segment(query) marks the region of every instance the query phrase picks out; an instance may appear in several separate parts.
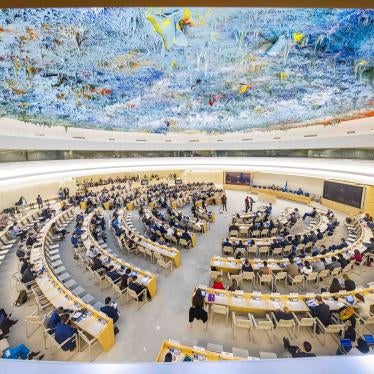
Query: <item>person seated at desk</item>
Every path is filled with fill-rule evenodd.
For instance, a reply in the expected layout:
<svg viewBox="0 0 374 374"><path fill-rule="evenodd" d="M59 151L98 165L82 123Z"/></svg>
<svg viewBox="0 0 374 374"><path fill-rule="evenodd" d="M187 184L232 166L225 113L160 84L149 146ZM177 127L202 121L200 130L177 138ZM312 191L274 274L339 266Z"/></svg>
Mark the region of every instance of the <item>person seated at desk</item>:
<svg viewBox="0 0 374 374"><path fill-rule="evenodd" d="M169 238L173 237L174 235L174 231L172 227L170 225L167 229L166 234Z"/></svg>
<svg viewBox="0 0 374 374"><path fill-rule="evenodd" d="M313 243L314 243L318 240L317 235L315 231L312 231L309 236L309 241Z"/></svg>
<svg viewBox="0 0 374 374"><path fill-rule="evenodd" d="M266 215L271 215L272 209L272 203L269 203L268 207L267 205L264 212Z"/></svg>
<svg viewBox="0 0 374 374"><path fill-rule="evenodd" d="M331 223L328 223L324 232L325 233L327 233L327 236L332 236L334 232L335 228Z"/></svg>
<svg viewBox="0 0 374 374"><path fill-rule="evenodd" d="M230 291L235 291L240 290L240 288L236 279L233 279L232 282L231 286L227 289Z"/></svg>
<svg viewBox="0 0 374 374"><path fill-rule="evenodd" d="M106 272L108 269L103 263L102 259L101 261L102 254L100 253L99 253L94 257L93 261L93 265L92 263L91 269L94 271L99 271L99 272L103 270L103 268Z"/></svg>
<svg viewBox="0 0 374 374"><path fill-rule="evenodd" d="M313 269L309 261L305 261L303 266L301 270L301 275L302 273L305 277L309 274L313 272Z"/></svg>
<svg viewBox="0 0 374 374"><path fill-rule="evenodd" d="M26 249L22 247L22 245L21 243L17 249L16 253L16 257L17 256L19 260L21 260L26 257Z"/></svg>
<svg viewBox="0 0 374 374"><path fill-rule="evenodd" d="M85 254L85 257L88 259L94 259L98 253L98 251L94 245L91 245L87 250Z"/></svg>
<svg viewBox="0 0 374 374"><path fill-rule="evenodd" d="M319 228L316 230L317 232L316 234L317 240L319 240L323 239L323 235L320 229Z"/></svg>
<svg viewBox="0 0 374 374"><path fill-rule="evenodd" d="M261 267L258 271L258 272L260 276L263 275L272 275L272 270L268 265L267 261L263 261L263 267Z"/></svg>
<svg viewBox="0 0 374 374"><path fill-rule="evenodd" d="M354 250L354 254L351 258L351 260L354 260L356 265L360 265L362 261L363 257L359 250L357 249Z"/></svg>
<svg viewBox="0 0 374 374"><path fill-rule="evenodd" d="M234 221L229 227L229 232L234 231L239 231L239 227Z"/></svg>
<svg viewBox="0 0 374 374"><path fill-rule="evenodd" d="M51 210L52 209L46 208L42 210L41 215L41 220L39 221L43 222L51 219L53 214Z"/></svg>
<svg viewBox="0 0 374 374"><path fill-rule="evenodd" d="M9 347L4 350L0 352L2 360L3 359L15 359L28 360L32 360L38 356L39 354L38 360L42 360L44 356L44 354L40 355L40 351L35 352L31 351L30 350L27 346L23 344L19 344L19 345L13 347Z"/></svg>
<svg viewBox="0 0 374 374"><path fill-rule="evenodd" d="M225 289L224 285L222 281L222 276L220 275L218 275L213 284L212 288L216 289L220 289L224 290Z"/></svg>
<svg viewBox="0 0 374 374"><path fill-rule="evenodd" d="M366 248L364 252L362 253L374 253L374 238L372 237L369 242L363 242L363 244Z"/></svg>
<svg viewBox="0 0 374 374"><path fill-rule="evenodd" d="M294 319L293 315L289 308L286 306L284 306L283 311L279 309L274 312L275 318L278 320L276 321L285 320L290 320Z"/></svg>
<svg viewBox="0 0 374 374"><path fill-rule="evenodd" d="M302 219L304 220L308 217L314 218L315 216L316 218L317 212L317 211L315 207L314 207L311 212L307 213L304 214Z"/></svg>
<svg viewBox="0 0 374 374"><path fill-rule="evenodd" d="M290 345L289 339L285 337L283 339L284 344L284 348L291 354L293 358L313 357L317 357L316 356L315 354L311 352L312 348L312 346L308 341L304 341L303 344L303 349L299 348L300 347Z"/></svg>
<svg viewBox="0 0 374 374"><path fill-rule="evenodd" d="M297 246L301 243L301 239L300 235L294 235L296 236L292 239L291 243L294 250L296 250Z"/></svg>
<svg viewBox="0 0 374 374"><path fill-rule="evenodd" d="M339 291L343 290L343 288L340 283L338 279L337 278L333 278L331 284L329 288L329 292L332 293L338 293ZM324 290L322 287L321 292L325 292L325 288Z"/></svg>
<svg viewBox="0 0 374 374"><path fill-rule="evenodd" d="M302 189L300 187L296 192L297 195L304 195L304 193Z"/></svg>
<svg viewBox="0 0 374 374"><path fill-rule="evenodd" d="M305 244L304 245L309 243L310 239L309 238L306 234L304 234L302 240L301 239L301 244Z"/></svg>
<svg viewBox="0 0 374 374"><path fill-rule="evenodd" d="M22 275L21 281L25 284L27 284L34 281L36 277L36 274L34 270L34 265L30 263L29 265L24 271ZM29 285L28 287L30 287Z"/></svg>
<svg viewBox="0 0 374 374"><path fill-rule="evenodd" d="M366 301L364 296L360 294L356 294L355 296L356 302L353 306L357 313L361 318L366 319L370 317L371 315L371 303L370 303Z"/></svg>
<svg viewBox="0 0 374 374"><path fill-rule="evenodd" d="M106 274L107 278L108 277L115 283L121 279L121 275L116 271L114 270L114 266L112 265L110 265Z"/></svg>
<svg viewBox="0 0 374 374"><path fill-rule="evenodd" d="M6 334L7 335L9 333L11 326L15 325L18 321L19 320L14 320L10 318L11 316L11 314L7 314L3 308L1 308L0 311L0 339L4 338Z"/></svg>
<svg viewBox="0 0 374 374"><path fill-rule="evenodd" d="M348 247L348 244L344 238L341 238L341 242L337 247L338 249L342 249Z"/></svg>
<svg viewBox="0 0 374 374"><path fill-rule="evenodd" d="M344 269L348 264L348 262L344 257L342 253L338 253L338 260L337 260L340 264L342 269Z"/></svg>
<svg viewBox="0 0 374 374"><path fill-rule="evenodd" d="M22 260L22 264L20 270L20 274L22 274L23 276L23 274L27 268L28 268L30 264L29 265L28 259L24 258Z"/></svg>
<svg viewBox="0 0 374 374"><path fill-rule="evenodd" d="M356 289L356 285L354 281L351 279L350 278L348 274L343 274L344 286L345 290L348 291L352 291Z"/></svg>
<svg viewBox="0 0 374 374"><path fill-rule="evenodd" d="M112 301L111 297L106 297L104 306L100 308L100 311L107 315L109 317L113 320L113 323L116 323L118 321L119 317L118 311L116 307L115 306L116 304L112 302Z"/></svg>
<svg viewBox="0 0 374 374"><path fill-rule="evenodd" d="M236 246L234 253L235 258L238 259L242 258L246 253L245 245L243 244L242 240L239 240L239 242Z"/></svg>
<svg viewBox="0 0 374 374"><path fill-rule="evenodd" d="M173 360L173 356L171 352L167 352L164 358L164 362L172 362Z"/></svg>
<svg viewBox="0 0 374 374"><path fill-rule="evenodd" d="M138 296L138 300L141 301L143 301L143 295L144 294L140 295L143 290L144 290L144 286L138 283L137 281L137 277L138 276L134 275L130 278L129 279L128 284L128 288L134 291L135 291Z"/></svg>
<svg viewBox="0 0 374 374"><path fill-rule="evenodd" d="M318 318L325 327L329 326L331 323L331 316L330 307L326 304L324 302L321 296L317 294L316 298L317 306L313 306L309 308L313 317ZM319 334L319 329L317 324L317 334Z"/></svg>
<svg viewBox="0 0 374 374"><path fill-rule="evenodd" d="M208 314L206 310L204 308L204 297L202 294L202 292L200 288L196 289L195 293L192 298L192 305L189 310L189 322L191 327L192 327L192 323L194 319L201 320L205 323L207 322L208 318Z"/></svg>
<svg viewBox="0 0 374 374"><path fill-rule="evenodd" d="M270 245L270 249L271 253L275 250L273 249L280 247L280 245L277 239L273 239L272 243Z"/></svg>
<svg viewBox="0 0 374 374"><path fill-rule="evenodd" d="M290 221L291 226L294 226L297 222L298 219L295 213L291 213L289 219L289 223ZM282 225L281 228L283 227Z"/></svg>
<svg viewBox="0 0 374 374"><path fill-rule="evenodd" d="M27 234L27 230L20 226L16 224L15 222L11 228L10 227L9 234L12 239L21 238L19 239L24 240Z"/></svg>
<svg viewBox="0 0 374 374"><path fill-rule="evenodd" d="M73 351L76 347L76 338L77 330L71 327L69 323L69 314L63 314L60 318L60 322L56 324L55 331L55 339L57 343L61 344L65 342L60 348L64 351Z"/></svg>
<svg viewBox="0 0 374 374"><path fill-rule="evenodd" d="M182 234L180 238L181 239L185 240L186 241L188 246L190 246L192 242L192 238L190 234L189 234L187 230L185 230Z"/></svg>
<svg viewBox="0 0 374 374"><path fill-rule="evenodd" d="M34 233L29 233L28 237L26 241L26 246L28 247L32 247L37 241L36 237L32 234Z"/></svg>
<svg viewBox="0 0 374 374"><path fill-rule="evenodd" d="M287 272L288 275L293 278L294 277L299 274L299 270L298 266L294 263L294 260L291 256L289 259L289 264L285 267L284 271Z"/></svg>
<svg viewBox="0 0 374 374"><path fill-rule="evenodd" d="M131 273L131 269L129 268L128 267L125 271L125 272L121 277L120 289L122 290L127 288L128 287L128 283Z"/></svg>
<svg viewBox="0 0 374 374"><path fill-rule="evenodd" d="M51 334L53 334L57 325L57 324L61 322L61 316L64 314L68 314L72 312L71 310L65 309L61 306L60 306L53 311L49 319L47 326L50 331L48 332Z"/></svg>
<svg viewBox="0 0 374 374"><path fill-rule="evenodd" d="M60 235L60 240L64 240L67 232L65 229L62 229L58 228L56 222L53 222L51 226L51 231L53 235Z"/></svg>
<svg viewBox="0 0 374 374"><path fill-rule="evenodd" d="M312 262L312 270L315 272L319 272L323 270L325 270L325 263L326 262L322 261L323 260L325 260L321 258L317 260Z"/></svg>
<svg viewBox="0 0 374 374"><path fill-rule="evenodd" d="M249 259L246 258L244 262L244 264L242 264L242 272L253 272L253 268L250 262L249 263Z"/></svg>
<svg viewBox="0 0 374 374"><path fill-rule="evenodd" d="M327 265L326 264L326 269L330 270L331 271L336 268L340 268L341 266L342 265L338 262L336 257L334 255L331 260L331 263Z"/></svg>

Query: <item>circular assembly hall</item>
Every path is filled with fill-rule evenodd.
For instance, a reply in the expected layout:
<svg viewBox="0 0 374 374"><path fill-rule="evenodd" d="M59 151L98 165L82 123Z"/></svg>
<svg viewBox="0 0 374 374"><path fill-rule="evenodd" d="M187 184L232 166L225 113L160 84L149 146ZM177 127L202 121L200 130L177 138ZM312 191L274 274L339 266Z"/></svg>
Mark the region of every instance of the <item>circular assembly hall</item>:
<svg viewBox="0 0 374 374"><path fill-rule="evenodd" d="M105 372L117 374L222 373L316 372L373 374L374 368L374 10L357 3L340 8L325 8L316 0L316 8L284 8L286 2L261 2L265 7L223 7L220 1L173 7L167 2L150 6L104 1L71 1L66 8L63 1L6 1L0 16L0 372L92 374Z"/></svg>

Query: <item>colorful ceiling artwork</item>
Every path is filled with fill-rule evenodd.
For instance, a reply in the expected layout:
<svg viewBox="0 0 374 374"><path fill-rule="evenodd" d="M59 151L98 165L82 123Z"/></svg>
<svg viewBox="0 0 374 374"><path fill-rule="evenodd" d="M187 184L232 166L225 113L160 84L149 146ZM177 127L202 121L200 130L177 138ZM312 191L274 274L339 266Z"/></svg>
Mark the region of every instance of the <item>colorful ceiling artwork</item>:
<svg viewBox="0 0 374 374"><path fill-rule="evenodd" d="M178 132L231 132L309 122L373 110L374 94L374 11L361 9L181 8L176 9L156 8L84 8L80 9L2 9L0 15L0 115L46 125L59 125L153 133Z"/></svg>

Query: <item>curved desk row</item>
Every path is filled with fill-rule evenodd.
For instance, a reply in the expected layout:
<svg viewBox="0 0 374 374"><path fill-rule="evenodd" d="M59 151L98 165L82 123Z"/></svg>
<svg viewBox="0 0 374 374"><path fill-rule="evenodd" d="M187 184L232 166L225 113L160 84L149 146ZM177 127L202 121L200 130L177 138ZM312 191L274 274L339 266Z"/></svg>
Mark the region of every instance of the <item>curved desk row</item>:
<svg viewBox="0 0 374 374"><path fill-rule="evenodd" d="M36 283L40 290L48 301L56 308L61 306L67 309L78 310L85 310L86 317L80 319L74 322L77 328L81 330L98 341L104 351L108 351L114 344L114 335L113 320L103 313L97 310L91 305L85 302L79 297L73 294L57 277L54 271L46 257L46 252L48 249L52 234L50 230L52 224L62 218L67 217L72 214L74 208L71 208L57 215L45 226L43 232L42 245L34 250L39 251L41 263L45 270L42 275L36 278Z"/></svg>
<svg viewBox="0 0 374 374"><path fill-rule="evenodd" d="M313 225L314 226L312 226L305 230L299 233L290 235L287 235L288 238L289 236L293 238L297 235L301 236L305 235L309 235L314 231L318 229L320 229L323 233L326 229L329 221L327 217L320 214L319 213ZM262 246L266 246L272 244L273 240L278 238L277 237L279 236L273 236L269 238L263 238L259 239L257 238L253 238L253 241L254 239L256 245L262 247ZM249 239L247 238L242 238L234 236L230 236L230 241L235 241ZM248 230L250 225L248 224L239 224L239 232L242 227L244 227Z"/></svg>
<svg viewBox="0 0 374 374"><path fill-rule="evenodd" d="M300 195L292 193L280 191L266 188L251 187L251 191L260 194L270 195L275 197L278 198L290 200L309 205L313 199L309 196Z"/></svg>
<svg viewBox="0 0 374 374"><path fill-rule="evenodd" d="M177 341L172 340L164 340L162 344L159 352L156 358L156 362L164 362L165 355L169 352L172 352L175 362L198 361L196 362L207 361L232 360L256 360L259 358L251 357L246 358L234 356L232 353L226 352L220 352L220 353L207 350L203 347L193 346L193 347L181 344Z"/></svg>
<svg viewBox="0 0 374 374"><path fill-rule="evenodd" d="M105 258L111 257L111 265L115 266L116 269L124 269L129 268L138 275L138 281L144 285L148 290L152 298L153 298L157 291L157 284L156 286L157 279L156 275L150 272L144 270L134 265L116 257L114 253L110 249L106 249L101 246L94 238L90 230L89 224L93 215L96 212L92 212L91 214L85 217L83 224L84 229L86 230L87 236L82 237L83 242L86 248L89 248L92 244L100 251Z"/></svg>
<svg viewBox="0 0 374 374"><path fill-rule="evenodd" d="M137 246L141 246L145 249L149 250L153 253L157 253L164 257L169 258L173 263L175 267L180 267L180 251L176 248L164 246L145 237L140 233L136 230L132 223L131 217L131 213L127 213L124 217L123 225L121 227L125 234L128 239L133 235L135 235L134 241L136 242Z"/></svg>
<svg viewBox="0 0 374 374"><path fill-rule="evenodd" d="M145 212L145 215L154 220L158 225L162 226L166 226L167 228L172 227L167 223L162 221L158 218L152 214L152 213L149 209L145 209L144 214ZM195 247L196 243L196 233L192 232L187 232L190 234L191 238L191 247ZM177 232L179 236L183 234L184 230L179 228L173 227L171 228L177 230Z"/></svg>
<svg viewBox="0 0 374 374"><path fill-rule="evenodd" d="M235 311L245 313L262 313L271 312L288 307L291 312L300 313L309 311L309 307L305 302L308 300L313 300L317 295L314 293L308 293L300 295L297 293L293 293L281 295L276 293L268 294L263 294L260 292L247 293L242 291L230 291L213 289L203 285L199 285L198 288L205 292L205 303L208 305L216 304L228 307L230 311ZM338 310L344 304L336 298L343 298L350 295L363 294L370 304L374 304L374 285L366 288L358 287L353 291L340 291L339 293L331 294L327 292L320 294L326 304L328 304L332 311Z"/></svg>
<svg viewBox="0 0 374 374"><path fill-rule="evenodd" d="M359 225L356 228L358 232L358 236L355 241L345 248L315 256L307 256L300 260L304 261L315 262L323 258L328 259L341 253L347 258L351 258L351 257L356 249L362 252L367 248L363 244L363 242L368 242L373 236L372 232L369 228L364 226L357 220L354 221ZM237 259L230 257L227 258L218 256L213 256L211 259L210 266L213 267L219 271L232 273L240 271L243 263L244 263L244 259ZM270 268L274 271L282 271L289 262L288 258L275 259L273 258L266 259ZM264 259L249 259L249 261L255 270L262 268ZM295 257L295 261L300 258Z"/></svg>

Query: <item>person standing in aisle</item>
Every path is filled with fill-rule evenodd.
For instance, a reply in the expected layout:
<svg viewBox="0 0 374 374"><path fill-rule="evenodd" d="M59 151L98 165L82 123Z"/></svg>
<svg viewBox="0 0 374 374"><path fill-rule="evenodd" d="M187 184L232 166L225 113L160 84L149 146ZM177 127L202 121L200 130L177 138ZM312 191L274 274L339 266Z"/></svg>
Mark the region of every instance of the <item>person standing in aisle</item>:
<svg viewBox="0 0 374 374"><path fill-rule="evenodd" d="M223 194L222 198L221 196L222 210L227 212L227 198L226 194Z"/></svg>
<svg viewBox="0 0 374 374"><path fill-rule="evenodd" d="M36 201L38 205L38 209L41 209L43 206L43 200L41 196L40 195L39 193L36 199Z"/></svg>
<svg viewBox="0 0 374 374"><path fill-rule="evenodd" d="M245 212L248 213L248 211L250 208L250 203L249 196L246 196L245 201Z"/></svg>

